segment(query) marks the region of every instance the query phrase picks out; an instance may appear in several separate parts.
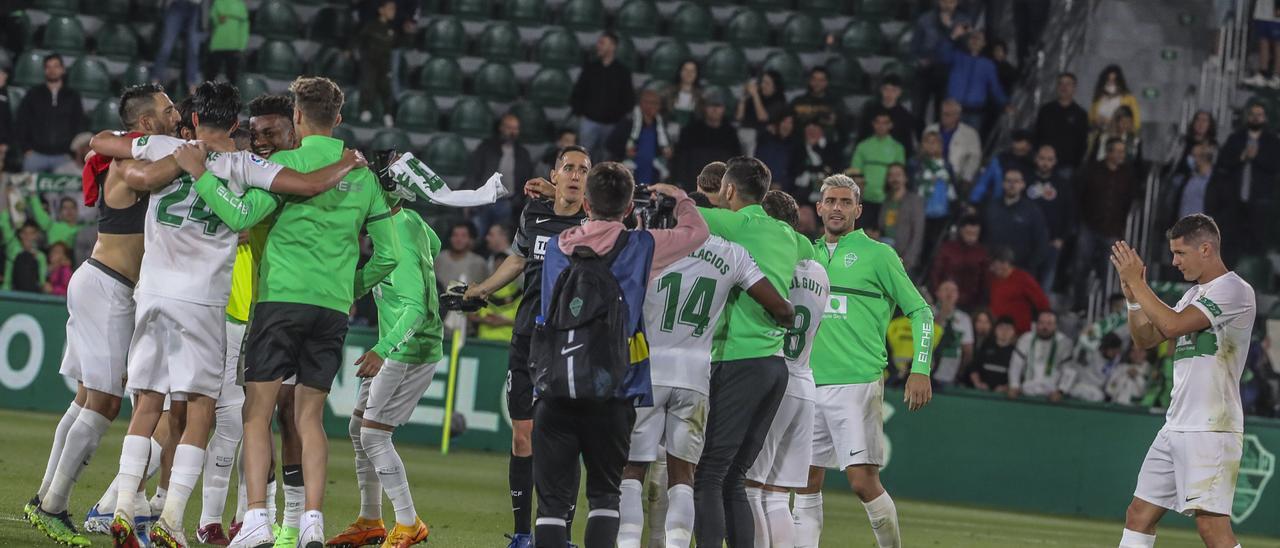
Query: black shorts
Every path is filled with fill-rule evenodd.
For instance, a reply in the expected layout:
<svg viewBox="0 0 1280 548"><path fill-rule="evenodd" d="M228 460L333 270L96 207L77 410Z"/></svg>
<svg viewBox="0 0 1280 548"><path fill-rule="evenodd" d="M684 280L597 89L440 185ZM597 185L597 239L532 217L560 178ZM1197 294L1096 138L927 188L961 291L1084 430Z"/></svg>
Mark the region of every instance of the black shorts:
<svg viewBox="0 0 1280 548"><path fill-rule="evenodd" d="M293 303L266 302L255 305L248 333L247 342L243 352L245 364L244 382L264 382L280 380L296 374L298 384L328 392L341 365L344 342L348 328L348 315L330 309L312 305Z"/></svg>
<svg viewBox="0 0 1280 548"><path fill-rule="evenodd" d="M509 367L507 381L507 404L509 417L513 420L533 420L533 387L532 374L529 364L529 357L531 341L531 335L514 334L511 341L509 353Z"/></svg>

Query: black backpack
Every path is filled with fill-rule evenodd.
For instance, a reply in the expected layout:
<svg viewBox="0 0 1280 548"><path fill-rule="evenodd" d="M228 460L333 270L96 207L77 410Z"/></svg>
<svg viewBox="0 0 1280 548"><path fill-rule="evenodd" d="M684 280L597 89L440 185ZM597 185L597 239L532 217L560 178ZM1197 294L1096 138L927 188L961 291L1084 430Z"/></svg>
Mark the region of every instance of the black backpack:
<svg viewBox="0 0 1280 548"><path fill-rule="evenodd" d="M568 258L568 266L557 276L552 293L547 296L547 315L535 328L532 338L530 352L536 395L541 398L561 398L602 401L616 397L630 366L629 334L625 333L628 309L620 285L610 269L614 261L627 244L629 232L624 230L611 250L602 257L586 246L576 248Z"/></svg>

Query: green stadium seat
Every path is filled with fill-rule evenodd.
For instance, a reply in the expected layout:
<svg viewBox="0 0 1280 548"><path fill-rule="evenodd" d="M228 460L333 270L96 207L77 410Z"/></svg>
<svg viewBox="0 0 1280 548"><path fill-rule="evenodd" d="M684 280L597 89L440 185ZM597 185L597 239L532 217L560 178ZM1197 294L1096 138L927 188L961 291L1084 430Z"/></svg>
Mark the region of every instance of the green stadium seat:
<svg viewBox="0 0 1280 548"><path fill-rule="evenodd" d="M1269 260L1263 255L1246 255L1239 259L1235 267L1235 272L1255 289L1259 293L1270 293L1274 291L1274 275Z"/></svg>
<svg viewBox="0 0 1280 548"><path fill-rule="evenodd" d="M23 10L17 10L7 15L0 27L0 46L13 51L23 51L34 46L35 42L36 27L32 22L29 14Z"/></svg>
<svg viewBox="0 0 1280 548"><path fill-rule="evenodd" d="M881 51L883 39L878 24L865 20L854 20L842 32L840 36L840 45L846 55L857 56L873 55Z"/></svg>
<svg viewBox="0 0 1280 548"><path fill-rule="evenodd" d="M357 143L357 139L353 130L347 124L341 124L333 128L332 137L344 142L347 147L351 147Z"/></svg>
<svg viewBox="0 0 1280 548"><path fill-rule="evenodd" d="M91 57L82 57L69 67L67 74L67 83L68 87L77 91L83 96L89 98L102 98L112 95L111 77L104 62L99 59Z"/></svg>
<svg viewBox="0 0 1280 548"><path fill-rule="evenodd" d="M489 0L448 0L448 9L450 13L458 17L470 20L480 20L490 18L491 10L491 6Z"/></svg>
<svg viewBox="0 0 1280 548"><path fill-rule="evenodd" d="M354 21L351 16L349 10L332 6L327 6L320 9L311 20L309 27L309 37L313 41L326 45L345 47L353 33L357 30Z"/></svg>
<svg viewBox="0 0 1280 548"><path fill-rule="evenodd" d="M513 62L521 59L523 51L518 30L511 22L497 22L486 27L480 37L477 55L490 61Z"/></svg>
<svg viewBox="0 0 1280 548"><path fill-rule="evenodd" d="M829 85L835 94L844 95L855 93L863 93L869 89L869 78L862 69L856 58L852 58L845 56L834 56L824 65L828 71Z"/></svg>
<svg viewBox="0 0 1280 548"><path fill-rule="evenodd" d="M537 105L554 108L567 106L572 92L573 83L566 71L550 67L544 67L530 81L527 98Z"/></svg>
<svg viewBox="0 0 1280 548"><path fill-rule="evenodd" d="M759 12L752 9L741 9L727 22L724 39L731 44L738 47L757 47L763 44L768 35L768 25L763 15Z"/></svg>
<svg viewBox="0 0 1280 548"><path fill-rule="evenodd" d="M359 90L353 90L345 94L345 100L341 112L344 122L355 127L366 127L381 126L384 112L380 103L375 103L372 109L370 110L371 118L367 123L360 121L360 97L361 95Z"/></svg>
<svg viewBox="0 0 1280 548"><path fill-rule="evenodd" d="M16 119L18 109L21 102L26 93L26 89L15 86L7 86L8 89L7 94L11 111L11 116Z"/></svg>
<svg viewBox="0 0 1280 548"><path fill-rule="evenodd" d="M909 89L909 84L913 81L914 73L910 66L898 61L890 61L881 66L878 77L882 78L887 75L893 74L902 80L905 86Z"/></svg>
<svg viewBox="0 0 1280 548"><path fill-rule="evenodd" d="M462 93L463 81L463 75L462 70L456 60L440 57L436 57L427 60L421 68L419 75L419 83L421 88L429 94L435 96L455 96Z"/></svg>
<svg viewBox="0 0 1280 548"><path fill-rule="evenodd" d="M419 0L419 9L422 14L437 14L441 13L441 4L442 0Z"/></svg>
<svg viewBox="0 0 1280 548"><path fill-rule="evenodd" d="M119 79L121 88L125 88L148 83L150 79L149 63L141 60L135 60L124 70Z"/></svg>
<svg viewBox="0 0 1280 548"><path fill-rule="evenodd" d="M634 71L638 64L638 56L637 49L633 40L629 37L625 35L619 35L619 41L615 53L615 58L630 69Z"/></svg>
<svg viewBox="0 0 1280 548"><path fill-rule="evenodd" d="M645 37L657 34L658 30L659 13L654 3L649 0L629 0L621 6L615 15L615 29L621 33L629 35Z"/></svg>
<svg viewBox="0 0 1280 548"><path fill-rule="evenodd" d="M252 18L251 27L253 33L260 35L269 40L290 40L300 38L302 34L303 25L298 15L290 3L284 0L265 0L259 7Z"/></svg>
<svg viewBox="0 0 1280 548"><path fill-rule="evenodd" d="M680 41L668 40L657 45L649 54L646 65L646 69L650 76L663 82L674 82L681 65L687 60L692 59L692 55L688 47Z"/></svg>
<svg viewBox="0 0 1280 548"><path fill-rule="evenodd" d="M268 93L268 87L265 81L259 76L252 74L241 74L237 86L240 91L242 100L247 107L248 102L255 98Z"/></svg>
<svg viewBox="0 0 1280 548"><path fill-rule="evenodd" d="M301 5L307 5L316 6L323 5L327 3L330 3L329 0L291 0L294 2Z"/></svg>
<svg viewBox="0 0 1280 548"><path fill-rule="evenodd" d="M776 51L768 56L761 66L762 70L770 70L778 72L782 78L784 85L789 85L797 87L807 80L806 73L802 61L795 53L786 51Z"/></svg>
<svg viewBox="0 0 1280 548"><path fill-rule="evenodd" d="M356 82L356 64L353 58L344 51L334 47L326 47L316 54L311 61L310 73L329 78L340 84L350 84Z"/></svg>
<svg viewBox="0 0 1280 548"><path fill-rule="evenodd" d="M820 17L829 17L836 14L847 12L848 0L805 0L798 3L797 8Z"/></svg>
<svg viewBox="0 0 1280 548"><path fill-rule="evenodd" d="M283 41L267 41L256 52L256 70L270 78L291 80L303 72L303 64L291 42Z"/></svg>
<svg viewBox="0 0 1280 548"><path fill-rule="evenodd" d="M913 55L911 50L912 46L912 28L906 27L896 38L893 46L895 55L901 59L911 59Z"/></svg>
<svg viewBox="0 0 1280 548"><path fill-rule="evenodd" d="M55 16L50 19L45 27L42 43L43 48L62 53L78 53L84 50L85 42L84 30L78 19L72 16Z"/></svg>
<svg viewBox="0 0 1280 548"><path fill-rule="evenodd" d="M368 149L372 151L381 151L393 149L401 152L410 151L412 148L412 144L408 136L403 130L397 129L384 129L377 132L368 145Z"/></svg>
<svg viewBox="0 0 1280 548"><path fill-rule="evenodd" d="M459 99L449 114L449 130L463 136L480 138L488 136L492 133L494 118L493 114L488 105L480 98L467 96Z"/></svg>
<svg viewBox="0 0 1280 548"><path fill-rule="evenodd" d="M116 130L121 129L123 124L118 115L119 105L119 99L115 97L107 97L100 101L88 114L89 122L89 129L94 132L111 129Z"/></svg>
<svg viewBox="0 0 1280 548"><path fill-rule="evenodd" d="M882 20L893 19L898 12L900 0L858 0L854 13L856 17L877 20Z"/></svg>
<svg viewBox="0 0 1280 548"><path fill-rule="evenodd" d="M728 87L720 85L709 85L704 88L704 98L716 93L724 100L726 111L726 117L732 116L736 109L737 100Z"/></svg>
<svg viewBox="0 0 1280 548"><path fill-rule="evenodd" d="M503 3L502 12L504 18L516 24L535 25L542 25L546 23L548 19L546 15L546 6L544 0L507 0Z"/></svg>
<svg viewBox="0 0 1280 548"><path fill-rule="evenodd" d="M469 155L468 149L462 139L458 135L448 134L444 134L434 137L423 152L423 161L434 171L442 176L459 176L465 174Z"/></svg>
<svg viewBox="0 0 1280 548"><path fill-rule="evenodd" d="M114 60L130 60L137 56L138 50L138 39L131 27L123 23L108 23L96 35L96 53Z"/></svg>
<svg viewBox="0 0 1280 548"><path fill-rule="evenodd" d="M397 127L416 132L429 132L437 129L439 114L435 101L430 97L420 92L407 92L399 98L395 119Z"/></svg>
<svg viewBox="0 0 1280 548"><path fill-rule="evenodd" d="M29 50L18 55L12 77L12 84L21 87L26 87L38 85L44 82L43 61L46 52L41 52Z"/></svg>
<svg viewBox="0 0 1280 548"><path fill-rule="evenodd" d="M508 112L516 116L520 121L520 136L519 141L525 144L543 142L550 138L548 121L542 108L527 101L521 101L514 104Z"/></svg>
<svg viewBox="0 0 1280 548"><path fill-rule="evenodd" d="M644 82L640 88L640 91L654 91L660 93L671 86L671 82L656 78L651 78Z"/></svg>
<svg viewBox="0 0 1280 548"><path fill-rule="evenodd" d="M466 41L466 33L464 27L456 18L450 17L436 18L428 25L424 34L424 48L432 55L448 57L459 57L465 53Z"/></svg>
<svg viewBox="0 0 1280 548"><path fill-rule="evenodd" d="M79 0L36 0L33 4L33 8L39 10L55 15L75 15L79 10ZM91 3L97 0L90 0Z"/></svg>
<svg viewBox="0 0 1280 548"><path fill-rule="evenodd" d="M669 25L667 34L679 40L686 42L705 42L711 40L713 24L710 12L703 5L687 2L681 5L673 15Z"/></svg>
<svg viewBox="0 0 1280 548"><path fill-rule="evenodd" d="M561 7L560 18L560 23L570 29L582 31L597 31L602 29L604 25L604 8L600 0L569 0Z"/></svg>
<svg viewBox="0 0 1280 548"><path fill-rule="evenodd" d="M818 50L823 47L826 34L820 22L812 16L804 13L797 13L791 17L784 23L779 40L782 47L792 50L805 52Z"/></svg>
<svg viewBox="0 0 1280 548"><path fill-rule="evenodd" d="M130 11L130 0L92 0L85 3L83 10L85 13L98 16L108 20L122 21L127 19Z"/></svg>
<svg viewBox="0 0 1280 548"><path fill-rule="evenodd" d="M559 68L568 68L580 65L583 58L583 52L573 32L560 28L546 31L537 43L537 60L544 66Z"/></svg>
<svg viewBox="0 0 1280 548"><path fill-rule="evenodd" d="M131 13L131 21L140 23L145 22L162 22L166 5L166 0L134 0L134 9Z"/></svg>
<svg viewBox="0 0 1280 548"><path fill-rule="evenodd" d="M504 102L514 101L519 94L518 82L511 66L500 62L487 62L476 71L474 78L474 90L476 95L488 100Z"/></svg>
<svg viewBox="0 0 1280 548"><path fill-rule="evenodd" d="M747 61L742 51L730 46L722 46L713 50L707 57L703 64L703 78L711 84L729 86L741 84L747 77Z"/></svg>
<svg viewBox="0 0 1280 548"><path fill-rule="evenodd" d="M770 11L785 11L790 7L788 0L749 0L745 3L751 7L759 10ZM799 3L805 4L808 0L803 1Z"/></svg>

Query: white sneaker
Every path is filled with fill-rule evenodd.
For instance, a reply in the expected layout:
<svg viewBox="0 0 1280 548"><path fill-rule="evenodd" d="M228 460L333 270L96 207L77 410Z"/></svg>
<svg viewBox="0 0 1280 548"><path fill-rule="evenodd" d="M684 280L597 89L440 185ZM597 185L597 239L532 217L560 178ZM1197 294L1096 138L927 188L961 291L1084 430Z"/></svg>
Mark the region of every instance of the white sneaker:
<svg viewBox="0 0 1280 548"><path fill-rule="evenodd" d="M394 123L393 117L389 114L384 114L383 118L383 122L385 127L389 128L393 127Z"/></svg>
<svg viewBox="0 0 1280 548"><path fill-rule="evenodd" d="M1268 79L1264 77L1261 73L1255 73L1246 79L1242 82L1247 86L1256 87L1264 87L1268 85Z"/></svg>
<svg viewBox="0 0 1280 548"><path fill-rule="evenodd" d="M372 116L371 112L367 111L362 111L359 116L360 123L368 123L372 120Z"/></svg>
<svg viewBox="0 0 1280 548"><path fill-rule="evenodd" d="M326 540L323 530L323 518L319 511L313 511L305 513L301 522L302 528L299 534L297 544L298 548L324 548Z"/></svg>
<svg viewBox="0 0 1280 548"><path fill-rule="evenodd" d="M264 522L251 530L247 527L241 529L232 540L228 548L272 548L275 543L275 539L270 522Z"/></svg>

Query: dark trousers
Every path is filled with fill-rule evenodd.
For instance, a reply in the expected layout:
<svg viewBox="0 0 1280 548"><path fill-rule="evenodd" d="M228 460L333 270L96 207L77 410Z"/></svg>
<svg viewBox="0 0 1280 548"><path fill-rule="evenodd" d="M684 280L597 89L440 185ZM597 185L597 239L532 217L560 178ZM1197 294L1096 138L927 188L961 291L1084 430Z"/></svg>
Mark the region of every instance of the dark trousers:
<svg viewBox="0 0 1280 548"><path fill-rule="evenodd" d="M1075 278L1073 290L1075 307L1079 309L1087 306L1091 281L1090 274L1094 274L1099 283L1105 285L1105 281L1109 273L1111 247L1117 242L1117 238L1109 237L1082 225L1079 229L1077 236L1072 276Z"/></svg>
<svg viewBox="0 0 1280 548"><path fill-rule="evenodd" d="M787 386L788 374L784 359L779 356L713 363L710 390L710 409L707 422L704 450L695 474L695 534L698 547L720 548L727 539L731 548L752 548L754 541L754 520L746 497L744 476L759 454Z"/></svg>
<svg viewBox="0 0 1280 548"><path fill-rule="evenodd" d="M535 487L538 503L535 537L537 548L564 548L568 542L567 517L577 498L579 462L585 467L587 497L590 509L584 543L584 548L612 548L616 541L619 525L620 483L629 452L630 435L635 419L635 410L629 402L617 399L604 402L562 399L540 399L535 403L532 441Z"/></svg>
<svg viewBox="0 0 1280 548"><path fill-rule="evenodd" d="M208 65L206 73L206 78L213 81L220 72L225 73L228 82L236 85L240 73L242 58L242 52L234 50L224 50L222 51L211 51L208 55Z"/></svg>
<svg viewBox="0 0 1280 548"><path fill-rule="evenodd" d="M390 70L390 58L365 60L367 64L361 68L359 108L361 112L369 111L374 115L393 113L391 91Z"/></svg>

